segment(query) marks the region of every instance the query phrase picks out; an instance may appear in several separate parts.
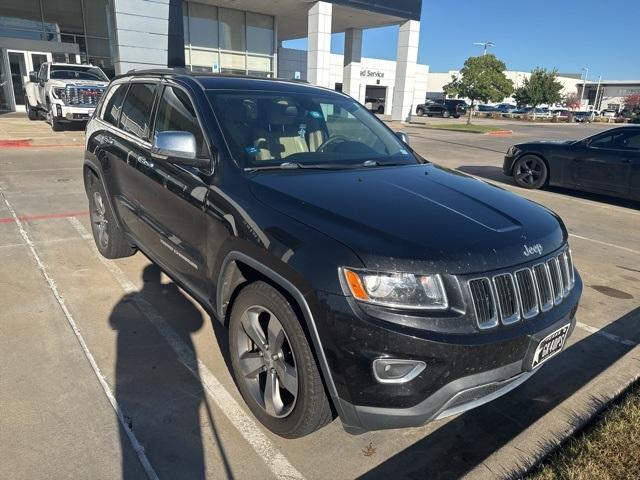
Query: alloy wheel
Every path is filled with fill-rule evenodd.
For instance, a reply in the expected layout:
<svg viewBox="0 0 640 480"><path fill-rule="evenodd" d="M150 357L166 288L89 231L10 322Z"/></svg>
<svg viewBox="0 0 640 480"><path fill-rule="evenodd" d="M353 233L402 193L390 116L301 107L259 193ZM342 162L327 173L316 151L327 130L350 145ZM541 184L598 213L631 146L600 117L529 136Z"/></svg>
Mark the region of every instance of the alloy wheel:
<svg viewBox="0 0 640 480"><path fill-rule="evenodd" d="M544 173L545 167L541 159L532 156L523 159L517 164L514 177L518 183L532 186L539 182Z"/></svg>
<svg viewBox="0 0 640 480"><path fill-rule="evenodd" d="M100 192L98 191L93 193L93 203L91 211L91 220L95 228L100 246L104 248L108 247L109 240L108 229L107 231L108 222L106 215L106 210L103 198Z"/></svg>
<svg viewBox="0 0 640 480"><path fill-rule="evenodd" d="M239 324L236 346L241 374L239 380L245 384L256 403L269 415L278 418L283 418L290 414L295 406L298 395L298 374L294 354L288 337L281 323L273 313L261 306L253 306L244 311Z"/></svg>

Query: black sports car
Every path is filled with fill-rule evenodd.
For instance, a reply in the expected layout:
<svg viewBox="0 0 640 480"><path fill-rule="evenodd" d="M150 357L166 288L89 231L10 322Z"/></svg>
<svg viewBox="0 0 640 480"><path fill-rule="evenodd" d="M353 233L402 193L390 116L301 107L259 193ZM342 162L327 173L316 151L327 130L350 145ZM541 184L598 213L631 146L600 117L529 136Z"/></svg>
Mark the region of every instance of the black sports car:
<svg viewBox="0 0 640 480"><path fill-rule="evenodd" d="M514 145L506 153L503 166L504 175L512 176L518 185L525 188L536 189L547 185L558 186L626 198L640 201L640 127L625 126L608 130L586 138L582 140L558 142L545 141L531 142Z"/></svg>

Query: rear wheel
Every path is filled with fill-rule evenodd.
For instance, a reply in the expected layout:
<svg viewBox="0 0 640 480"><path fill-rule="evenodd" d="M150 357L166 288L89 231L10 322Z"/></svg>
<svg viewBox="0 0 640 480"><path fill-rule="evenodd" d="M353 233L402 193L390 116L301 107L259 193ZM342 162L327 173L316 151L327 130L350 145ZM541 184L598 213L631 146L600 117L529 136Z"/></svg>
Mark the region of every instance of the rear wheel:
<svg viewBox="0 0 640 480"><path fill-rule="evenodd" d="M543 159L534 155L524 155L515 162L513 169L513 174L515 181L519 186L530 189L536 189L540 188L546 183L548 175L548 169Z"/></svg>
<svg viewBox="0 0 640 480"><path fill-rule="evenodd" d="M416 114L420 117L422 117L425 113L425 112L422 108L418 108L416 111Z"/></svg>
<svg viewBox="0 0 640 480"><path fill-rule="evenodd" d="M112 259L121 258L133 255L136 251L136 247L132 246L127 237L117 224L111 210L107 204L106 195L98 178L92 177L88 190L90 209L90 216L92 231L96 246L100 253L106 258Z"/></svg>
<svg viewBox="0 0 640 480"><path fill-rule="evenodd" d="M314 357L298 318L292 307L282 294L265 282L257 281L243 288L236 299L231 311L229 343L232 368L239 391L246 403L258 420L271 431L286 438L298 438L317 430L331 421L332 413Z"/></svg>

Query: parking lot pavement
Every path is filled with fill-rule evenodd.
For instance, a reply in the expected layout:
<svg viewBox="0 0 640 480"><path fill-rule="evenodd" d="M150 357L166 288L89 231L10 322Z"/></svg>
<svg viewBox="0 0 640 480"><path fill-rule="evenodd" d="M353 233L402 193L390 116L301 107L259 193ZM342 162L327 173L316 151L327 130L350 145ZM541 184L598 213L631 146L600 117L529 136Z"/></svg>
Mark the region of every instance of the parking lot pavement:
<svg viewBox="0 0 640 480"><path fill-rule="evenodd" d="M543 366L532 379L507 395L478 409L419 428L348 435L337 421L305 438L290 442L270 434L256 424L235 388L225 358L226 332L141 254L117 261L101 260L93 246L81 176L82 148L20 149L0 150L0 297L4 303L0 315L0 443L1 447L0 478L224 478L455 478L497 478L527 467L584 421L601 402L609 400L637 376L640 369L640 245L640 208L623 202L564 191L522 191L497 174L505 150L513 140L551 134L536 128L518 131L510 139L409 128L413 147L424 155L444 165L477 175L553 208L563 217L570 231L575 262L583 276L585 287L576 329L563 353ZM577 138L592 130L567 128L554 130L554 135Z"/></svg>

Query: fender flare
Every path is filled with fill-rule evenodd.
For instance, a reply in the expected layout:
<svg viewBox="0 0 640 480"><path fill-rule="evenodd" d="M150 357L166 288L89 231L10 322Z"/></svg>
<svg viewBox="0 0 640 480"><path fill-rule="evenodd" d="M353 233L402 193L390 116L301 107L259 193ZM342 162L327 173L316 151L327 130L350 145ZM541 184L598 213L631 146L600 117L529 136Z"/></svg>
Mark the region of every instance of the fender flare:
<svg viewBox="0 0 640 480"><path fill-rule="evenodd" d="M107 204L115 220L116 226L124 231L122 223L113 204L112 197L109 192L102 176L100 167L90 160L85 158L83 165L83 179L86 193L88 198L89 195L86 170L89 170L97 179L102 185L103 190L106 195Z"/></svg>
<svg viewBox="0 0 640 480"><path fill-rule="evenodd" d="M301 309L319 364L320 371L328 390L334 407L338 415L347 429L351 425L360 423L355 421L353 412L348 408L350 404L342 400L339 396L333 379L312 312L303 294L295 285L268 266L240 251L235 250L229 252L225 257L222 263L218 279L216 297L216 315L220 319L225 317L219 315L224 313L223 307L224 285L223 280L229 273L229 269L238 269L234 262L239 261L248 265L272 281L291 295Z"/></svg>

